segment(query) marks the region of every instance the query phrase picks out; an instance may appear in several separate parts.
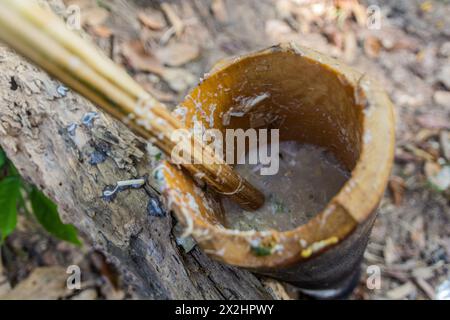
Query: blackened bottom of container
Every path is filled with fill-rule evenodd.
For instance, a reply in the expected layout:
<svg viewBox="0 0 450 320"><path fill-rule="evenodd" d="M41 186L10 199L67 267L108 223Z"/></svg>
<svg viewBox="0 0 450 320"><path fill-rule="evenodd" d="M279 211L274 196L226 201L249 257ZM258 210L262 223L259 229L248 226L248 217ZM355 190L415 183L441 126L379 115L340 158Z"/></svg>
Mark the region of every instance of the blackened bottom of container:
<svg viewBox="0 0 450 320"><path fill-rule="evenodd" d="M320 289L306 289L298 288L302 293L313 298L318 299L324 300L331 299L347 299L356 287L358 285L361 274L361 270L362 269L358 268L351 277L345 279L341 283L337 283L334 288Z"/></svg>
<svg viewBox="0 0 450 320"><path fill-rule="evenodd" d="M320 299L341 299L350 294L356 286L360 278L363 256L376 215L374 212L371 217L353 231L351 235L336 246L308 260L289 267L276 270L258 270L257 272L291 284L298 288L307 295Z"/></svg>

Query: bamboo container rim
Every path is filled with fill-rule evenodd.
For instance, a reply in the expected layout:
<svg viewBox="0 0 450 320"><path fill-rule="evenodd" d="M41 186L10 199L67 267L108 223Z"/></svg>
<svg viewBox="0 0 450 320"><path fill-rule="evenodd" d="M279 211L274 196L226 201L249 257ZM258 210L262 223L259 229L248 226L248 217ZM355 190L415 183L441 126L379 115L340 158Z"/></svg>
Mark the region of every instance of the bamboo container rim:
<svg viewBox="0 0 450 320"><path fill-rule="evenodd" d="M265 231L242 231L229 229L205 222L190 208L181 204L175 185L189 182L188 180L179 182L185 178L182 173L175 173L167 161L162 164L164 178L169 188L165 188L163 193L170 207L181 221L191 229L193 236L208 254L221 261L238 266L259 269L281 267L309 259L341 242L370 217L380 202L387 184L394 158L395 136L393 107L387 95L377 82L368 76L349 67L334 59L309 48L303 47L291 42L277 45L260 51L222 61L215 65L202 83L226 70L233 65L249 59L255 59L278 52L291 53L308 60L339 75L339 79L346 82L354 88L354 100L363 110L362 137L373 137L373 139L362 139L359 157L349 179L336 195L332 198L324 209L305 224L288 231L269 230ZM285 246L285 254L274 254L256 257L249 249L249 245L253 240L262 243L275 243ZM332 222L326 228L322 225L328 221ZM225 248L227 252L219 252L219 248Z"/></svg>

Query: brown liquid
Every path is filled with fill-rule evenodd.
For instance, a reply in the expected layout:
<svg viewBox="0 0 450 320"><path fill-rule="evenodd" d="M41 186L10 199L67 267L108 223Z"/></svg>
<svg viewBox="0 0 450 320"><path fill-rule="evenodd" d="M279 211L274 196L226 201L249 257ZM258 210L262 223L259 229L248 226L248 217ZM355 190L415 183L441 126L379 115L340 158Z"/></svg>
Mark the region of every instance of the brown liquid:
<svg viewBox="0 0 450 320"><path fill-rule="evenodd" d="M245 211L229 200L224 198L222 202L225 214L225 224L227 228L245 231L250 230L261 230L275 229L281 231L289 230L306 223L310 219L324 209L333 196L337 194L350 175L331 153L320 147L291 141L280 142L279 172L275 175L260 175L259 164L249 164L237 165L234 169L257 188L265 194L266 200L265 205L256 211ZM255 152L255 149L248 152Z"/></svg>

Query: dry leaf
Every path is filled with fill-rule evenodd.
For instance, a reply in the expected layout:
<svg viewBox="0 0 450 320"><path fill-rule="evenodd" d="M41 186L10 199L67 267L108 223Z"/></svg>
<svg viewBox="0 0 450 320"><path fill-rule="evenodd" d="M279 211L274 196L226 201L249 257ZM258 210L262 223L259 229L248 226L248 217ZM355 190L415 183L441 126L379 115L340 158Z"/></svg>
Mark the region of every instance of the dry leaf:
<svg viewBox="0 0 450 320"><path fill-rule="evenodd" d="M414 137L414 142L417 143L423 143L432 138L436 136L437 136L438 132L437 130L426 129L425 127L425 129L421 129Z"/></svg>
<svg viewBox="0 0 450 320"><path fill-rule="evenodd" d="M97 26L90 28L91 32L96 36L102 38L109 38L112 34L112 30L105 26L98 25L100 26Z"/></svg>
<svg viewBox="0 0 450 320"><path fill-rule="evenodd" d="M354 4L352 8L352 11L354 15L359 26L362 27L366 26L367 22L367 10L365 6L359 3L357 2L359 1L353 1Z"/></svg>
<svg viewBox="0 0 450 320"><path fill-rule="evenodd" d="M344 39L344 60L349 64L355 61L357 53L357 42L356 37L354 33L349 31L345 34Z"/></svg>
<svg viewBox="0 0 450 320"><path fill-rule="evenodd" d="M288 24L283 21L274 19L266 21L265 28L265 30L266 34L270 36L271 38L276 39L283 36L284 35L292 33L292 29L291 28Z"/></svg>
<svg viewBox="0 0 450 320"><path fill-rule="evenodd" d="M173 93L165 91L160 90L160 89L155 87L155 84L160 82L160 77L155 75L141 74L139 74L135 76L135 80L148 92L155 98L159 101L164 102L176 102L177 98L176 97Z"/></svg>
<svg viewBox="0 0 450 320"><path fill-rule="evenodd" d="M435 296L435 292L433 288L425 279L421 278L415 278L415 282L418 286L427 296L430 300L434 300L436 295Z"/></svg>
<svg viewBox="0 0 450 320"><path fill-rule="evenodd" d="M392 238L388 237L386 240L386 243L384 247L383 252L384 258L387 265L391 265L398 260L398 253L394 245Z"/></svg>
<svg viewBox="0 0 450 320"><path fill-rule="evenodd" d="M87 289L72 297L71 300L96 300L98 297L97 291L94 289Z"/></svg>
<svg viewBox="0 0 450 320"><path fill-rule="evenodd" d="M21 282L9 292L5 295L1 296L0 299L9 300L29 300L33 299L44 300L54 300L64 298L70 293L67 287L66 282L68 276L65 269L61 267L42 267L34 270L26 279Z"/></svg>
<svg viewBox="0 0 450 320"><path fill-rule="evenodd" d="M397 176L394 176L390 178L389 183L389 187L392 193L394 201L395 206L400 206L402 202L404 194L405 187L405 183L403 179L402 178Z"/></svg>
<svg viewBox="0 0 450 320"><path fill-rule="evenodd" d="M450 161L450 132L448 131L441 131L439 138L440 142L440 146L442 150L442 152L447 161Z"/></svg>
<svg viewBox="0 0 450 320"><path fill-rule="evenodd" d="M185 27L183 22L178 16L173 8L171 4L165 2L161 4L161 8L174 29L175 33L179 38L183 32Z"/></svg>
<svg viewBox="0 0 450 320"><path fill-rule="evenodd" d="M411 226L412 231L411 229L410 235L411 239L420 249L424 249L426 244L426 241L424 229L424 221L422 216L418 216L413 222Z"/></svg>
<svg viewBox="0 0 450 320"><path fill-rule="evenodd" d="M414 156L420 159L428 161L433 161L435 160L434 156L429 153L428 152L417 147L412 144L407 144L403 147L410 152L412 152Z"/></svg>
<svg viewBox="0 0 450 320"><path fill-rule="evenodd" d="M440 82L448 89L450 89L450 65L448 64L443 64L438 73L436 79Z"/></svg>
<svg viewBox="0 0 450 320"><path fill-rule="evenodd" d="M164 92L155 88L151 83L145 82L147 83L141 83L141 84L145 90L151 94L154 98L161 102L172 102L176 101L176 97L172 94L170 93Z"/></svg>
<svg viewBox="0 0 450 320"><path fill-rule="evenodd" d="M439 90L435 92L433 96L433 99L436 104L445 108L450 106L450 93L449 91Z"/></svg>
<svg viewBox="0 0 450 320"><path fill-rule="evenodd" d="M228 14L225 6L223 0L213 0L211 5L211 9L212 11L214 16L219 22L224 23L228 21Z"/></svg>
<svg viewBox="0 0 450 320"><path fill-rule="evenodd" d="M163 29L166 25L165 21L160 16L147 14L143 12L139 12L138 17L139 21L146 27L153 30L159 30Z"/></svg>
<svg viewBox="0 0 450 320"><path fill-rule="evenodd" d="M193 74L184 69L176 68L166 68L162 74L164 81L166 81L171 89L177 92L183 92L192 87L196 83L197 79Z"/></svg>
<svg viewBox="0 0 450 320"><path fill-rule="evenodd" d="M135 40L122 44L122 55L126 58L127 62L133 69L143 71L154 73L162 77L172 90L179 92L183 92L194 85L196 82L196 77L186 70L179 68L166 68L154 57L146 53L144 47L140 41Z"/></svg>
<svg viewBox="0 0 450 320"><path fill-rule="evenodd" d="M373 36L369 36L365 39L364 44L364 50L367 56L371 58L376 58L378 57L381 50L381 43L379 39Z"/></svg>
<svg viewBox="0 0 450 320"><path fill-rule="evenodd" d="M323 31L326 36L327 41L331 44L338 48L341 52L343 50L344 44L343 35L341 31L340 33L334 25L330 25L325 27L324 31Z"/></svg>
<svg viewBox="0 0 450 320"><path fill-rule="evenodd" d="M407 283L390 290L386 293L387 297L394 300L398 300L406 298L409 296L412 296L416 294L416 289L415 285L411 282L407 282Z"/></svg>
<svg viewBox="0 0 450 320"><path fill-rule="evenodd" d="M125 43L121 46L123 56L125 57L129 66L136 70L149 72L161 75L164 73L164 68L157 59L150 55L146 53L144 48L141 42L137 40L133 40Z"/></svg>
<svg viewBox="0 0 450 320"><path fill-rule="evenodd" d="M82 12L87 8L92 7L93 4L91 0L67 0L63 2L65 3L67 7L71 5L75 5L79 7L81 7L80 8Z"/></svg>
<svg viewBox="0 0 450 320"><path fill-rule="evenodd" d="M449 129L450 127L450 121L444 116L432 114L425 114L418 116L416 119L419 125L426 128L433 129Z"/></svg>
<svg viewBox="0 0 450 320"><path fill-rule="evenodd" d="M426 162L424 167L424 171L427 177L433 176L437 174L440 170L440 165L434 162L430 161L429 161L427 162Z"/></svg>
<svg viewBox="0 0 450 320"><path fill-rule="evenodd" d="M410 36L402 30L394 27L384 26L380 30L376 30L375 36L379 39L383 48L389 51L394 50L406 49L407 50L415 51L419 49L420 45L416 38Z"/></svg>
<svg viewBox="0 0 450 320"><path fill-rule="evenodd" d="M83 25L85 25L93 27L98 26L104 23L109 16L110 15L109 11L103 8L99 7L94 7L83 11L83 13L81 16Z"/></svg>
<svg viewBox="0 0 450 320"><path fill-rule="evenodd" d="M412 276L416 278L421 278L426 280L429 279L433 278L435 274L434 269L434 267L417 267L419 268L415 268L412 272Z"/></svg>
<svg viewBox="0 0 450 320"><path fill-rule="evenodd" d="M168 66L177 67L195 59L199 56L200 51L198 47L194 44L182 43L174 43L156 50L154 51L155 55L159 61Z"/></svg>

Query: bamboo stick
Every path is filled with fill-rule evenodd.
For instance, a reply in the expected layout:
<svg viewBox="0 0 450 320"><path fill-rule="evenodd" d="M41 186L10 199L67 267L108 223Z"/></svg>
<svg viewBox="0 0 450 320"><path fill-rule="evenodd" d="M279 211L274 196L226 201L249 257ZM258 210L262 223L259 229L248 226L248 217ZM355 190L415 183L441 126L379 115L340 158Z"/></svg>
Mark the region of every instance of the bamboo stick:
<svg viewBox="0 0 450 320"><path fill-rule="evenodd" d="M176 143L171 139L173 131L182 127L178 120L173 117L166 108L149 94L124 71L90 44L68 30L64 24L52 13L43 9L36 2L27 0L1 0L0 5L0 38L23 55L121 121L125 123L138 134L150 140L169 156ZM256 209L264 203L264 196L213 153L212 149L192 137L183 143L182 149L191 159L190 163L182 165L193 175L197 176L220 193L227 195L246 209Z"/></svg>

